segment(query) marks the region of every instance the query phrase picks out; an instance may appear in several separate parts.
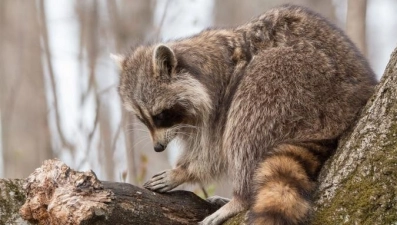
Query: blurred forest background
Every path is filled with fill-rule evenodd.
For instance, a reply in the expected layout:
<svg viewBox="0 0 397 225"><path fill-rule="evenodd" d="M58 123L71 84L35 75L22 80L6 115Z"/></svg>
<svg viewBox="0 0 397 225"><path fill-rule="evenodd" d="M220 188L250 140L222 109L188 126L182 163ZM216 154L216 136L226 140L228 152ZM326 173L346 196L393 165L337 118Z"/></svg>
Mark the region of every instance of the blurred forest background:
<svg viewBox="0 0 397 225"><path fill-rule="evenodd" d="M57 157L76 170L94 170L101 180L122 181L140 185L155 173L173 166L178 152L172 145L163 153L155 153L146 128L132 116L123 111L117 91L118 75L117 67L109 57L110 53L127 53L131 46L183 37L196 33L209 26L220 26L224 27L242 24L272 7L288 2L306 6L318 12L332 21L348 33L368 58L379 79L383 72L391 52L397 43L397 0L299 0L293 1L277 0L107 0L0 0L0 178L25 178L46 159ZM221 182L208 187L210 192L226 195L231 192L228 184ZM189 188L195 190L194 186Z"/></svg>

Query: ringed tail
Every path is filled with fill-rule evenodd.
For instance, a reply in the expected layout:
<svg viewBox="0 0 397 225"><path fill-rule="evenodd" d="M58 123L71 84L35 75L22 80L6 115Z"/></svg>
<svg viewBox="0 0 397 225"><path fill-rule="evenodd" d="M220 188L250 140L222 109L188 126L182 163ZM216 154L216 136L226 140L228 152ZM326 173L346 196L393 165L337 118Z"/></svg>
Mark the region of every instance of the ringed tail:
<svg viewBox="0 0 397 225"><path fill-rule="evenodd" d="M278 145L272 151L259 165L254 176L254 189L251 207L247 219L247 224L258 225L293 225L306 224L311 212L312 205L311 196L316 187L316 179L322 165L332 151L336 146L335 141L315 142L291 143Z"/></svg>

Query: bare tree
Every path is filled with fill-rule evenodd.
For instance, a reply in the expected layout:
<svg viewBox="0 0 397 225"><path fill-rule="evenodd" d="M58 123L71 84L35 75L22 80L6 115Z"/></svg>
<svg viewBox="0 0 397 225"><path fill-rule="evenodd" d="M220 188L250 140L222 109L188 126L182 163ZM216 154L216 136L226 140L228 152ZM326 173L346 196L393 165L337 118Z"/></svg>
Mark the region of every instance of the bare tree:
<svg viewBox="0 0 397 225"><path fill-rule="evenodd" d="M366 16L367 0L349 0L348 3L347 17L346 26L346 31L348 35L357 46L364 55L367 55L366 31Z"/></svg>
<svg viewBox="0 0 397 225"><path fill-rule="evenodd" d="M53 67L52 60L52 54L51 54L49 41L47 23L44 0L39 0L40 22L40 30L42 42L42 48L43 48L46 67L48 71L49 83L51 88L51 92L53 100L52 107L54 111L55 117L55 122L56 130L60 140L62 147L71 151L72 155L74 153L75 147L72 143L68 141L61 127L61 121L59 105L56 79L55 74ZM53 139L55 135L51 134Z"/></svg>
<svg viewBox="0 0 397 225"><path fill-rule="evenodd" d="M90 159L91 154L91 149L96 149L99 163L104 172L106 179L111 180L115 180L115 166L113 156L112 139L111 120L108 108L109 107L101 98L101 92L98 87L101 82L101 77L97 72L98 62L100 57L103 53L101 50L101 43L104 32L101 28L100 2L93 0L91 1L76 1L76 10L78 17L80 36L79 62L81 68L88 67L88 83L87 87L82 87L81 106L88 104L89 96L94 96L95 100L95 116L92 128L87 135L86 151L85 158L77 165L82 166L82 164L94 159ZM94 135L99 131L99 144L94 139ZM81 79L85 79L83 72L81 75Z"/></svg>
<svg viewBox="0 0 397 225"><path fill-rule="evenodd" d="M49 130L47 118L48 108L45 89L43 72L42 52L40 42L40 33L39 14L36 1L6 0L0 2L0 26L2 30L0 37L0 46L2 46L0 53L0 101L3 147L4 171L6 177L25 177L45 159L53 157L50 140Z"/></svg>

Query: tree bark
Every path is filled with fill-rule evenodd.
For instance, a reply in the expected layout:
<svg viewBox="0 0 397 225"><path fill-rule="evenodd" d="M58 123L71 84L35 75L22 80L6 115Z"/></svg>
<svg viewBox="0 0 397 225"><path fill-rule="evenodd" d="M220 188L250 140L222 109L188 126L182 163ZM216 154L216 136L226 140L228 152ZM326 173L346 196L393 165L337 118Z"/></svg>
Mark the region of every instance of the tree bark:
<svg viewBox="0 0 397 225"><path fill-rule="evenodd" d="M22 218L26 219L32 223L51 224L195 224L214 211L217 207L211 205L190 192L180 191L171 192L166 194L159 194L123 183L99 182L93 172L75 172L58 160L48 160L26 180L23 192L21 180L0 180L0 224L22 224ZM340 142L338 149L324 167L319 178L319 187L315 197L315 208L311 224L395 224L397 220L397 172L395 168L397 164L397 49L396 47L380 83L377 87L374 95L369 101L356 125L350 131ZM240 224L245 216L241 213L224 224ZM19 216L17 210L23 204L20 210L22 217Z"/></svg>

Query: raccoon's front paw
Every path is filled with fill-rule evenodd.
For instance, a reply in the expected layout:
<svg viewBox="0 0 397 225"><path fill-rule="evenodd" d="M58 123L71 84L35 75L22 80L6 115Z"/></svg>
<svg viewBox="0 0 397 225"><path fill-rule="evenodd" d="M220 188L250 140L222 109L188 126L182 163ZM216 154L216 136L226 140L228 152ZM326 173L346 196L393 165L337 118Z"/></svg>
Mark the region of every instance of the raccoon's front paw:
<svg viewBox="0 0 397 225"><path fill-rule="evenodd" d="M176 182L175 182L173 178L172 170L166 170L164 171L159 173L155 175L148 181L143 185L143 187L152 191L159 192L166 192L173 189L174 188L180 184Z"/></svg>
<svg viewBox="0 0 397 225"><path fill-rule="evenodd" d="M219 196L212 196L208 198L207 197L206 201L214 205L221 207L230 201L230 199L221 197Z"/></svg>

